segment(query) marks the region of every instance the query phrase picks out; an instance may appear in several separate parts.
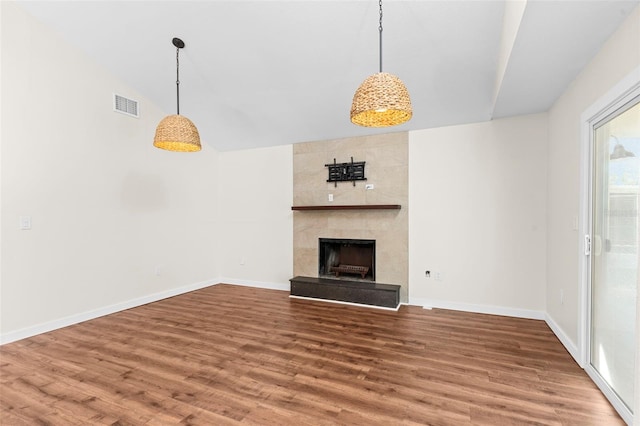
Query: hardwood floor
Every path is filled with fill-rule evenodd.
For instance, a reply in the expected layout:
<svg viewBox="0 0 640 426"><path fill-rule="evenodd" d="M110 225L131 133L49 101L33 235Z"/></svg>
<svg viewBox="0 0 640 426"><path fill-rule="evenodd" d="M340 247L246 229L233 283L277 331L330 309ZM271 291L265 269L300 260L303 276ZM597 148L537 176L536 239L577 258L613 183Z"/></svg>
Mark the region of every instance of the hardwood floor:
<svg viewBox="0 0 640 426"><path fill-rule="evenodd" d="M394 312L288 298L288 292L226 285L219 285L19 341L0 347L0 424L5 425L85 425L89 424L142 425L198 424L203 425L246 424L272 425L399 424L455 425L466 424L623 425L606 399L574 361L543 321L529 320L406 306Z"/></svg>

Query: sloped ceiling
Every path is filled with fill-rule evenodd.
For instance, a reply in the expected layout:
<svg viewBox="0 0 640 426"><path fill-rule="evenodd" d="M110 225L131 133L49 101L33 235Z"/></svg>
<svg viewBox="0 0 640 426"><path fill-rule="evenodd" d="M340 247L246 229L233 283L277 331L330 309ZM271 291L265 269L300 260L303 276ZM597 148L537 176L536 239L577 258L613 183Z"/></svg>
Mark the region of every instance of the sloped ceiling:
<svg viewBox="0 0 640 426"><path fill-rule="evenodd" d="M499 117L546 111L639 2L635 1L413 1L385 0L383 6L383 70L400 76L410 92L415 116L402 126L378 130L354 126L348 118L353 92L367 76L378 71L378 1L104 1L19 1L22 7L170 114L175 113L175 49L170 40L180 36L187 44L180 54L180 111L197 125L204 144L224 151L484 121Z"/></svg>

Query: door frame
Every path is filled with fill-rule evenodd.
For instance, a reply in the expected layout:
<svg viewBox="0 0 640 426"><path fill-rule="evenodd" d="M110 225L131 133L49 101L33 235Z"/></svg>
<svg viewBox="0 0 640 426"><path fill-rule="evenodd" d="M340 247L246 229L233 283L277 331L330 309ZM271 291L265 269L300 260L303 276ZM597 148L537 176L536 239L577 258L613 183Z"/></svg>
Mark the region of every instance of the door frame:
<svg viewBox="0 0 640 426"><path fill-rule="evenodd" d="M591 272L591 255L586 254L587 249L585 236L591 236L592 230L592 198L593 158L593 126L625 104L640 95L640 66L629 74L582 113L580 121L581 130L580 143L581 158L580 175L580 199L578 244L579 250L579 279L578 362L604 394L627 424L632 424L634 416L631 412L605 384L601 377L591 366L588 359L590 344L590 322L591 302L590 298ZM636 354L636 371L640 372L640 354ZM638 322L640 315L636 315L636 334L640 329ZM635 394L634 401L639 400ZM637 406L636 411L640 411Z"/></svg>

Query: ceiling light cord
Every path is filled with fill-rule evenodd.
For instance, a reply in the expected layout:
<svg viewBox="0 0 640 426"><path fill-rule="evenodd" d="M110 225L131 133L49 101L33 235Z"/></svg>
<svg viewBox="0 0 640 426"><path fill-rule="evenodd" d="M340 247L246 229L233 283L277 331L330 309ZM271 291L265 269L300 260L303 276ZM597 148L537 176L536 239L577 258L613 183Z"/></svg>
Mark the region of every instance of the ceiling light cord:
<svg viewBox="0 0 640 426"><path fill-rule="evenodd" d="M383 30L382 21L383 17L382 4L382 0L379 0L379 29L378 27L379 33L379 72L382 73L383 66L382 65L382 34Z"/></svg>
<svg viewBox="0 0 640 426"><path fill-rule="evenodd" d="M179 83L180 85L179 76L179 54L180 48L176 46L176 89L177 97L176 95L177 103L177 115L181 114L180 113L179 108Z"/></svg>

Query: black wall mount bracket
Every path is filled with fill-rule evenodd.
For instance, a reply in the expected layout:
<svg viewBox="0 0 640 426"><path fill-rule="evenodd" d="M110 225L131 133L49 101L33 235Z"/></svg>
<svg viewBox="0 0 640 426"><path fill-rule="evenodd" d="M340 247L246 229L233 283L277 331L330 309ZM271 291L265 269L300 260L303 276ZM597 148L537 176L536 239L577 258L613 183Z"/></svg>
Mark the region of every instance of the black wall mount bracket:
<svg viewBox="0 0 640 426"><path fill-rule="evenodd" d="M365 162L354 162L351 156L351 162L337 163L335 157L332 164L325 164L325 167L328 167L328 177L327 182L334 182L334 186L337 187L337 182L351 181L355 187L356 181L364 181L368 179L365 176Z"/></svg>

